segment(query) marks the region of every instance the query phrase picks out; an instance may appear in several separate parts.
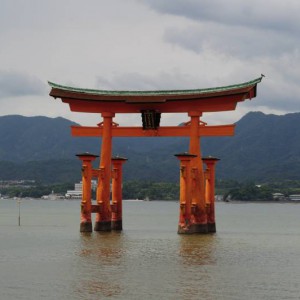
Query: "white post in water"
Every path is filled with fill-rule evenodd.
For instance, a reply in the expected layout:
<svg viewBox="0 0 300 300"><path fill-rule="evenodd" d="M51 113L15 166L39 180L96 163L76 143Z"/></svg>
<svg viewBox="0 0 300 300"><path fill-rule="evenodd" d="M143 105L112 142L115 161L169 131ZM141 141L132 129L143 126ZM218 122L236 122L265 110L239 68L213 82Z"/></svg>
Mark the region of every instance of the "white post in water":
<svg viewBox="0 0 300 300"><path fill-rule="evenodd" d="M19 200L21 199L17 200L19 210L18 221L18 226L20 226L21 225L20 220L21 216L20 215L20 208L21 200Z"/></svg>

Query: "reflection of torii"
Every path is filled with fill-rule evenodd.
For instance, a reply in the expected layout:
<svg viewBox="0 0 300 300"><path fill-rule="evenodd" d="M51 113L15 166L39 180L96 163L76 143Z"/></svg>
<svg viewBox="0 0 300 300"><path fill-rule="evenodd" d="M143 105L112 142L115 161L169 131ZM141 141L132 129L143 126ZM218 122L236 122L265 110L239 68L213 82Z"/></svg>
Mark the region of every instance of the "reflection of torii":
<svg viewBox="0 0 300 300"><path fill-rule="evenodd" d="M63 103L68 103L72 111L94 113L100 113L104 120L95 127L72 126L72 136L102 136L100 165L98 170L92 170L90 175L98 177L97 204L92 210L97 213L96 217L95 230L111 230L111 224L112 208L110 202L110 184L112 177L111 167L112 151L112 138L117 137L186 136L190 137L189 153L194 157L190 159L192 176L188 175L191 179L184 183L189 193L184 193L185 209L191 212L185 222L184 230L179 226L179 233L192 233L197 232L206 233L212 231L208 228L215 228L214 224L208 224L209 214L213 209L213 204L206 201L205 182L209 182L209 170L205 173L203 169L203 165L200 148L200 136L230 136L234 134L234 125L226 125L210 126L199 120L203 113L211 112L235 110L237 103L256 96L257 85L262 79L263 75L251 81L239 84L221 87L203 89L185 90L150 91L114 91L96 90L76 88L59 85L49 82L51 89L50 96L61 99ZM143 127L121 127L112 120L116 113L142 113ZM182 126L160 126L161 113L187 113L191 119ZM90 214L91 210L82 209L83 213ZM211 209L206 209L209 204ZM214 197L210 196L210 202ZM182 169L185 166L183 162Z"/></svg>

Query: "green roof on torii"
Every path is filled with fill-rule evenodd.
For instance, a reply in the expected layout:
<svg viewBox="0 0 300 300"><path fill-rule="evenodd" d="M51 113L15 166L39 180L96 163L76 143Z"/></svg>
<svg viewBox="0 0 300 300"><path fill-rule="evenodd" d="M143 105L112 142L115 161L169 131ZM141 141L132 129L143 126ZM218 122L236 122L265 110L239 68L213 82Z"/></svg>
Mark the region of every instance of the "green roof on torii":
<svg viewBox="0 0 300 300"><path fill-rule="evenodd" d="M54 90L58 92L51 91L50 95L59 97L59 91L63 91L90 95L109 96L130 96L134 97L143 96L163 96L186 95L203 95L213 93L219 93L237 90L251 87L262 81L263 75L262 76L253 80L243 83L225 86L209 88L199 89L173 90L167 90L133 91L109 90L89 89L73 87L66 86L58 84L48 81L49 86Z"/></svg>
<svg viewBox="0 0 300 300"><path fill-rule="evenodd" d="M72 111L81 112L93 112L132 113L137 113L143 110L156 110L160 112L173 113L196 111L206 112L234 110L238 102L256 97L257 84L262 81L262 76L250 81L238 84L219 87L199 89L173 90L135 91L104 90L88 89L65 86L49 82L51 88L50 95L55 98L59 98L64 102L69 104Z"/></svg>

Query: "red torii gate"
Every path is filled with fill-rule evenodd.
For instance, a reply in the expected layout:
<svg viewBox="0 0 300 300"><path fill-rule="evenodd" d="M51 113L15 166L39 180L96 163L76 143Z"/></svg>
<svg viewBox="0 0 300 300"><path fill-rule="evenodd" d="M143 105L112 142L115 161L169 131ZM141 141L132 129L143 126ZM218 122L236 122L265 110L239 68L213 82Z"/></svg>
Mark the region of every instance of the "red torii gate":
<svg viewBox="0 0 300 300"><path fill-rule="evenodd" d="M200 148L200 136L234 136L234 125L209 126L199 120L204 112L211 112L235 110L237 103L249 99L256 97L257 84L261 81L262 77L241 84L205 89L154 91L114 91L83 89L64 86L49 82L51 89L50 96L61 99L65 103L69 104L71 111L95 113L101 114L103 121L95 127L72 126L72 136L97 136L102 137L100 164L99 169L92 169L92 162L96 156L86 153L77 155L83 161L83 190L80 231L92 231L91 213L96 212L95 231L122 230L122 194L121 190L122 178L122 164L127 160L119 157L112 158L112 137L143 137L186 136L190 137L189 152L176 155L181 162L180 185L180 212L178 233L207 233L216 231L214 213L214 174L215 164L218 159L209 157L202 160ZM116 113L142 113L143 127L121 127L112 121ZM160 127L161 113L188 113L190 120L182 126L170 126ZM91 205L91 178L95 176L98 180L97 193L97 205ZM110 201L110 184L112 180L112 205ZM207 166L204 172L203 161Z"/></svg>

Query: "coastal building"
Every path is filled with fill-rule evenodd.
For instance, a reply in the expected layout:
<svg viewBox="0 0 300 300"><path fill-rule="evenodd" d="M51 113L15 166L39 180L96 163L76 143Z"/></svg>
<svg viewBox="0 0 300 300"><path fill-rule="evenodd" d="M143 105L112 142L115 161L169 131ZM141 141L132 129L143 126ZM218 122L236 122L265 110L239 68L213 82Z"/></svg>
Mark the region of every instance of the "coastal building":
<svg viewBox="0 0 300 300"><path fill-rule="evenodd" d="M300 194L292 194L294 195L289 195L289 200L294 201L300 201Z"/></svg>
<svg viewBox="0 0 300 300"><path fill-rule="evenodd" d="M273 193L272 196L273 196L273 200L277 200L280 201L281 200L285 200L285 198L284 194L280 193Z"/></svg>
<svg viewBox="0 0 300 300"><path fill-rule="evenodd" d="M41 199L46 200L53 200L64 199L64 196L63 195L54 193L53 189L52 192L48 195L43 195L41 198Z"/></svg>
<svg viewBox="0 0 300 300"><path fill-rule="evenodd" d="M65 193L65 198L70 199L81 199L82 197L82 181L78 182L80 183L75 183L74 186L74 190L68 190L66 194ZM96 180L92 180L92 190L95 190L97 186L97 182Z"/></svg>

